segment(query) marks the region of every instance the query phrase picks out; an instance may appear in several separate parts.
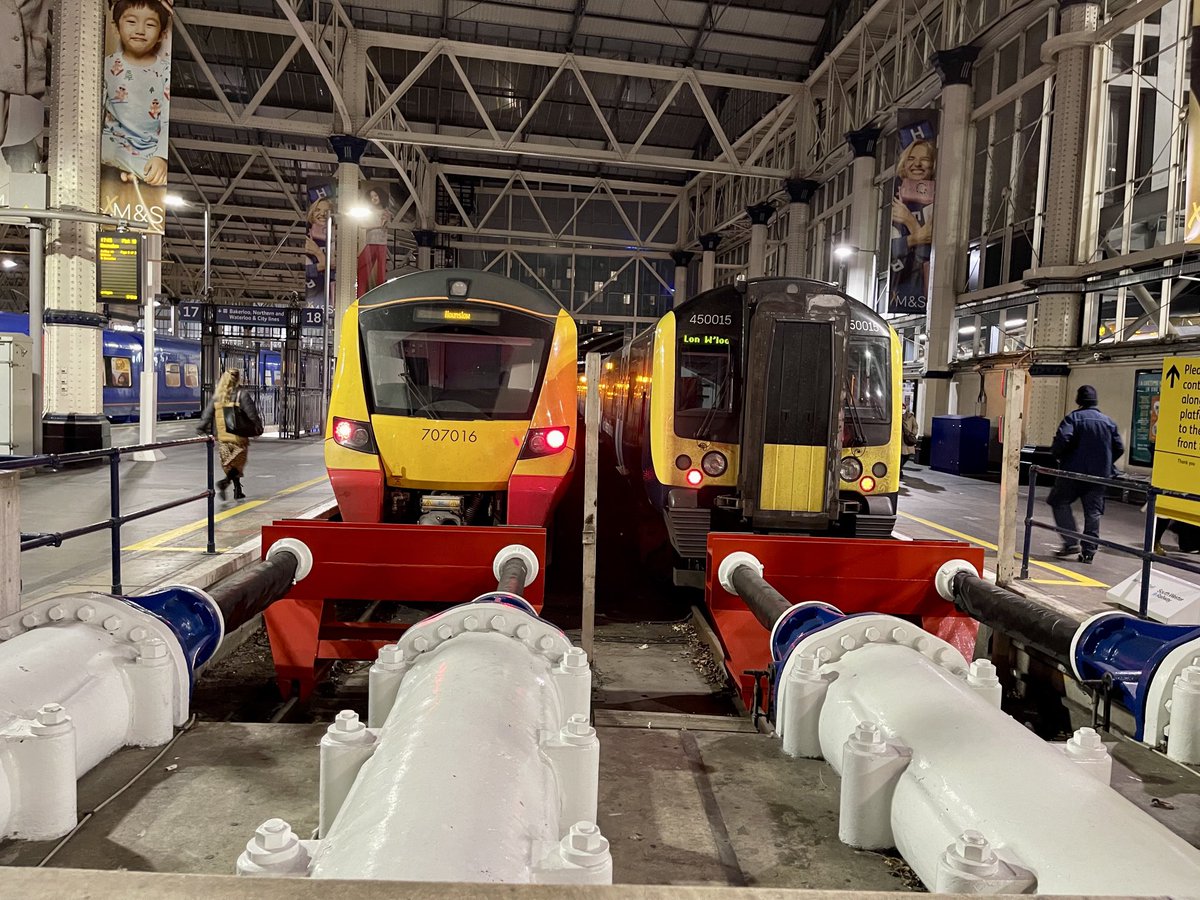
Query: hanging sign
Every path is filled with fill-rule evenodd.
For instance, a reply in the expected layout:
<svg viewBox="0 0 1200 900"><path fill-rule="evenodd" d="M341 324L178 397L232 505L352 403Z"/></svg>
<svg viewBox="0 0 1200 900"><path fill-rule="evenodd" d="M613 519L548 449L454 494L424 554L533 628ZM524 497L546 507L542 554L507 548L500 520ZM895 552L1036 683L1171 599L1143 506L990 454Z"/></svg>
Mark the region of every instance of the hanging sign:
<svg viewBox="0 0 1200 900"><path fill-rule="evenodd" d="M1138 370L1135 374L1135 380L1129 456L1129 462L1136 465L1151 466L1153 461L1159 411L1161 370Z"/></svg>
<svg viewBox="0 0 1200 900"><path fill-rule="evenodd" d="M287 307L255 306L217 306L215 312L216 325L235 326L283 328L287 327L287 315L288 311Z"/></svg>
<svg viewBox="0 0 1200 900"><path fill-rule="evenodd" d="M139 303L141 299L142 274L141 255L141 237L136 234L102 230L97 237L97 270L98 302L124 302Z"/></svg>
<svg viewBox="0 0 1200 900"><path fill-rule="evenodd" d="M1188 105L1187 177L1186 182L1185 239L1188 244L1200 244L1200 65L1193 63L1190 67L1190 87ZM1200 0L1193 0L1192 7L1191 51L1194 55L1200 47Z"/></svg>

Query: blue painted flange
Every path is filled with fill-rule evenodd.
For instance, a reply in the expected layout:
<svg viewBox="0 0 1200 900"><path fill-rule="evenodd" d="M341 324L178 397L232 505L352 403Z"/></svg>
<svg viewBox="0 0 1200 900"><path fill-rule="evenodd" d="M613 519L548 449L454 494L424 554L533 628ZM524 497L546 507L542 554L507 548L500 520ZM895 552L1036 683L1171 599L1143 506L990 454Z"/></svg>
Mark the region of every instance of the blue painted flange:
<svg viewBox="0 0 1200 900"><path fill-rule="evenodd" d="M201 590L183 586L174 586L136 597L120 597L123 602L164 622L176 636L188 662L193 684L196 670L211 658L223 638L223 621L219 610Z"/></svg>
<svg viewBox="0 0 1200 900"><path fill-rule="evenodd" d="M831 605L819 602L808 602L795 605L785 611L772 628L770 643L772 658L782 673L782 664L800 641L812 634L846 617L841 611Z"/></svg>
<svg viewBox="0 0 1200 900"><path fill-rule="evenodd" d="M469 602L473 604L492 603L510 606L537 617L537 613L533 606L524 598L516 594L505 592L495 591L480 596Z"/></svg>

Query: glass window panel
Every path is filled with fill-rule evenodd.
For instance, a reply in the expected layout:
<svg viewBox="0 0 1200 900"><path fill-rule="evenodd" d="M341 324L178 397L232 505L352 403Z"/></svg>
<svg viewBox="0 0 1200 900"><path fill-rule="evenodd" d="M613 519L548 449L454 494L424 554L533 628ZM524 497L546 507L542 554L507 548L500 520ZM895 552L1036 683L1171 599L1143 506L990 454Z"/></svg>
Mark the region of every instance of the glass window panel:
<svg viewBox="0 0 1200 900"><path fill-rule="evenodd" d="M981 271L982 255L979 243L974 243L969 246L967 257L967 275L966 279L967 291L974 291L979 289L981 285Z"/></svg>
<svg viewBox="0 0 1200 900"><path fill-rule="evenodd" d="M1009 281L1019 281L1023 279L1025 272L1033 266L1033 222L1027 222L1013 228L1011 236L1009 271Z"/></svg>
<svg viewBox="0 0 1200 900"><path fill-rule="evenodd" d="M1117 306L1118 291L1114 290L1102 293L1099 298L1096 341L1100 343L1109 343L1115 341Z"/></svg>
<svg viewBox="0 0 1200 900"><path fill-rule="evenodd" d="M1181 337L1200 337L1200 280L1189 277L1175 279L1172 283L1173 295L1169 312L1169 318L1172 329Z"/></svg>
<svg viewBox="0 0 1200 900"><path fill-rule="evenodd" d="M1162 292L1162 281L1156 281L1129 286L1126 291L1125 319L1123 323L1122 334L1124 340L1145 340L1159 337L1159 316L1158 307Z"/></svg>
<svg viewBox="0 0 1200 900"><path fill-rule="evenodd" d="M1128 32L1115 37L1111 43L1111 50L1110 77L1130 72L1133 66L1135 45L1135 36Z"/></svg>
<svg viewBox="0 0 1200 900"><path fill-rule="evenodd" d="M1003 264L1004 248L1002 240L995 240L988 243L984 254L983 275L983 282L982 287L993 287L1004 283L1004 271Z"/></svg>
<svg viewBox="0 0 1200 900"><path fill-rule="evenodd" d="M1128 153L1128 138L1130 126L1130 91L1128 87L1114 85L1109 87L1109 98L1107 124L1104 187L1109 188L1124 184L1126 180Z"/></svg>
<svg viewBox="0 0 1200 900"><path fill-rule="evenodd" d="M1019 79L1021 71L1020 58L1020 40L1013 40L1000 50L997 59L997 92L1002 92L1015 83Z"/></svg>
<svg viewBox="0 0 1200 900"><path fill-rule="evenodd" d="M980 106L992 96L992 79L994 63L994 58L990 56L977 64L974 74L975 105Z"/></svg>
<svg viewBox="0 0 1200 900"><path fill-rule="evenodd" d="M960 317L955 320L955 359L961 359L969 358L975 355L976 324L975 317L971 316Z"/></svg>

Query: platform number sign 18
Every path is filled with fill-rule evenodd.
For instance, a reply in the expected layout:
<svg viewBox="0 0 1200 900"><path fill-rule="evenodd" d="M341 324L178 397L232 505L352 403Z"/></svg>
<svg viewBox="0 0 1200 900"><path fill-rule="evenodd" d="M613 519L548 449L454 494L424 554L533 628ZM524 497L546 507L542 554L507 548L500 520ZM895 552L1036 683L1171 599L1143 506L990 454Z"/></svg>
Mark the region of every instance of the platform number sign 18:
<svg viewBox="0 0 1200 900"><path fill-rule="evenodd" d="M302 312L302 328L307 329L318 330L324 327L325 321L325 311L317 307L305 307Z"/></svg>

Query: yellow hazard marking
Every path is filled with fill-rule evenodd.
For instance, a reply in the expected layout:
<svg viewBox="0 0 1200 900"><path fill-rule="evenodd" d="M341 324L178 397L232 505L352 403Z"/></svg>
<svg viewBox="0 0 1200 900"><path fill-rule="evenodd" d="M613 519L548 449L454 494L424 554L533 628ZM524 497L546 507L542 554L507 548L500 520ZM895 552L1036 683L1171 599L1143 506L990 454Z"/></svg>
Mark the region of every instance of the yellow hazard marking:
<svg viewBox="0 0 1200 900"><path fill-rule="evenodd" d="M203 529L207 526L207 517L161 533L131 545L122 548L124 552L129 552L159 548L170 541ZM218 523L263 505L271 500L305 489L328 479L325 475L284 489L266 499L249 501L218 513L214 516L214 521ZM173 550L177 548L167 548Z"/></svg>
<svg viewBox="0 0 1200 900"><path fill-rule="evenodd" d="M1107 589L1108 585L1089 577L1055 565L1030 559L1030 565L1043 569L1063 577L1068 580L1049 580L1029 579L1034 583L1052 585L1068 585L1086 587L1095 587ZM900 511L897 515L959 539L994 551L999 550L996 544L952 529L935 522Z"/></svg>

